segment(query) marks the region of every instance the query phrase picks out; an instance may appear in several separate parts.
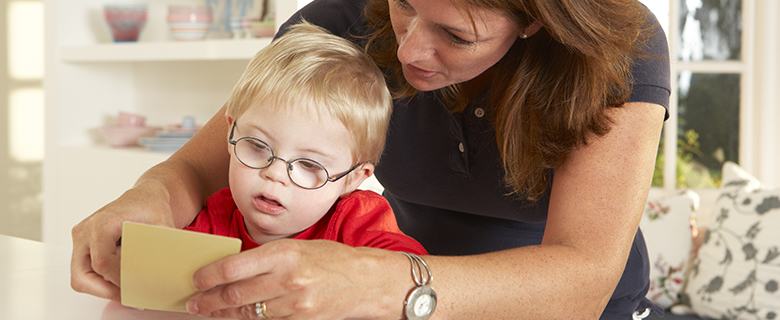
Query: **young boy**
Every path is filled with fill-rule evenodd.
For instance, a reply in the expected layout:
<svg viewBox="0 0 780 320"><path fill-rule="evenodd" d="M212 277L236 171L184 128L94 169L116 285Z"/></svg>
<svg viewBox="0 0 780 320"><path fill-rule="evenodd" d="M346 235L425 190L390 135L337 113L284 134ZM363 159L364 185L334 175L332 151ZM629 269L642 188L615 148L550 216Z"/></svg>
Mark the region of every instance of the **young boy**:
<svg viewBox="0 0 780 320"><path fill-rule="evenodd" d="M227 104L227 119L232 125L228 138L227 150L231 155L228 187L207 198L207 206L186 229L243 239L242 251L254 248L266 242L282 238L334 240L353 246L367 246L420 254L427 254L420 244L400 231L390 207L383 197L371 191L356 191L357 187L371 175L383 149L392 106L390 96L381 72L361 50L346 40L332 35L317 27L304 23L291 27L289 32L255 55L231 94Z"/></svg>

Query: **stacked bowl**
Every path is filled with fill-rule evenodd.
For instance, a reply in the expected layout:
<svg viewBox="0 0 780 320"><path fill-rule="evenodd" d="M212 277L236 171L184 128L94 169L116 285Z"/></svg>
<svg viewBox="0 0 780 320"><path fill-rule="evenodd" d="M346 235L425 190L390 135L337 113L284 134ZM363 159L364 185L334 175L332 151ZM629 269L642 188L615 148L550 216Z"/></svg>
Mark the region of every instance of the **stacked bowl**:
<svg viewBox="0 0 780 320"><path fill-rule="evenodd" d="M212 21L212 16L211 7L206 5L170 5L168 9L168 14L167 19L169 26L170 32L174 40L185 41L204 40L210 28Z"/></svg>
<svg viewBox="0 0 780 320"><path fill-rule="evenodd" d="M108 4L103 7L104 18L114 42L128 42L137 41L140 33L147 19L147 6L144 4Z"/></svg>
<svg viewBox="0 0 780 320"><path fill-rule="evenodd" d="M147 137L152 137L163 128L145 126L145 117L135 114L120 111L117 125L113 126L105 126L100 129L104 137L109 144L114 147L118 147L137 146L139 143L139 139Z"/></svg>

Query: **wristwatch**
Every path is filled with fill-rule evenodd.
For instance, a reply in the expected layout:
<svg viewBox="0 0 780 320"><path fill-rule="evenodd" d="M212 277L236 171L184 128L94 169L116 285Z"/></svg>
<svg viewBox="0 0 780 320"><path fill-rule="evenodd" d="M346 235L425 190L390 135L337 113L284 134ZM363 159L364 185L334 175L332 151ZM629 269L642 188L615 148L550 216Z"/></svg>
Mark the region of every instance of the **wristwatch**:
<svg viewBox="0 0 780 320"><path fill-rule="evenodd" d="M427 320L433 313L436 307L437 301L437 297L435 291L431 288L432 278L432 274L426 262L419 256L411 253L401 252L409 258L412 266L412 275L416 285L409 293L404 303L404 314L407 320Z"/></svg>

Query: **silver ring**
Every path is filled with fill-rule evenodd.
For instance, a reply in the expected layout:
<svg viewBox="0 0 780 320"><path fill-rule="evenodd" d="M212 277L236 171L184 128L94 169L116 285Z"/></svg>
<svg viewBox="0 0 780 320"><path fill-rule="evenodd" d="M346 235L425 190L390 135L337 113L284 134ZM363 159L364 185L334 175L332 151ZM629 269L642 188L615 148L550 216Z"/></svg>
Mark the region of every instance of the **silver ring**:
<svg viewBox="0 0 780 320"><path fill-rule="evenodd" d="M268 314L267 309L265 302L259 302L255 304L255 311L258 318L263 319L270 319L273 317Z"/></svg>

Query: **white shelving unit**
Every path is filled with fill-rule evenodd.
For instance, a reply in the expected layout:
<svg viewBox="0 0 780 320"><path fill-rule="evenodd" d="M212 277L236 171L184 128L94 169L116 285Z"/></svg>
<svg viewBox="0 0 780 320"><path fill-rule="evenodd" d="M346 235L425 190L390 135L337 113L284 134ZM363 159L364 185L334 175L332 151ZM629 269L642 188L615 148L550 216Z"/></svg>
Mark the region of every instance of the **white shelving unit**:
<svg viewBox="0 0 780 320"><path fill-rule="evenodd" d="M148 125L163 126L180 122L183 116L194 116L199 124L204 123L222 106L250 58L260 49L269 43L271 39L211 39L199 42L176 42L169 40L165 19L167 5L173 3L204 3L196 0L149 0L148 21L138 43L112 43L102 23L101 8L108 0L45 0L46 54L44 88L46 103L46 157L44 163L43 238L45 242L69 246L71 242L70 231L75 224L116 198L129 188L144 171L167 158L170 154L150 152L142 148L112 148L100 139L97 129L110 123L120 110L146 115ZM277 27L299 8L297 1L277 0L276 9Z"/></svg>
<svg viewBox="0 0 780 320"><path fill-rule="evenodd" d="M214 39L206 41L188 42L159 42L137 43L105 43L90 45L61 46L59 54L62 62L72 63L117 62L164 61L207 61L238 60L245 61L257 52L258 48L262 48L271 42L271 38L260 38L243 40L225 39Z"/></svg>

